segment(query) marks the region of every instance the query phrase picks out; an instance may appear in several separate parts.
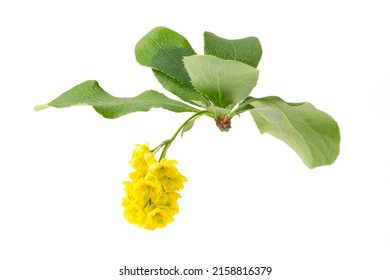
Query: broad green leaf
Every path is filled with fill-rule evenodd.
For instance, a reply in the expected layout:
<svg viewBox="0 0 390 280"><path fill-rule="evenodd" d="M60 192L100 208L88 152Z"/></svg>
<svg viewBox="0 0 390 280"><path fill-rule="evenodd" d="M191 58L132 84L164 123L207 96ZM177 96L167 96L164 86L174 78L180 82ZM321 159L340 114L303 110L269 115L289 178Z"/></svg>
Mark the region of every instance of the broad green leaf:
<svg viewBox="0 0 390 280"><path fill-rule="evenodd" d="M153 108L161 108L176 112L197 112L198 110L181 102L173 100L156 91L150 90L146 91L139 95L131 98L123 98L115 97L109 94L100 87L97 81L89 80L78 85L67 91L46 105L39 105L34 108L38 111L49 106L59 108L63 108L78 105L91 105L100 114L104 117L112 119L117 118L130 113L142 111L147 111Z"/></svg>
<svg viewBox="0 0 390 280"><path fill-rule="evenodd" d="M194 105L200 106L205 108L209 103L204 97L195 90L184 67L183 61L183 57L196 54L189 43L186 38L172 30L164 27L156 27L144 36L137 44L135 48L135 53L137 61L142 65L147 66L152 68L155 76L165 89L173 93L181 99Z"/></svg>
<svg viewBox="0 0 390 280"><path fill-rule="evenodd" d="M271 96L258 99L250 104L255 108L250 111L261 133L266 132L283 141L291 147L300 157L306 166L310 168L331 164L335 161L339 154L340 136L339 128L337 122L330 116L324 112L317 109L309 103L286 103L280 97Z"/></svg>
<svg viewBox="0 0 390 280"><path fill-rule="evenodd" d="M177 80L186 86L192 89L192 85L183 64L183 57L196 54L189 43L186 38L174 31L165 27L156 27L148 33L136 44L135 51L136 60L142 65L156 69Z"/></svg>
<svg viewBox="0 0 390 280"><path fill-rule="evenodd" d="M262 48L258 38L254 37L249 37L241 39L234 40L230 40L219 37L215 34L208 32L204 32L204 53L210 55L216 56L223 59L240 61L253 67L257 67L262 55Z"/></svg>
<svg viewBox="0 0 390 280"><path fill-rule="evenodd" d="M206 55L192 55L194 56L184 57L184 64L193 84L197 91L206 96L216 106L225 108L230 105L234 105L240 102L248 96L257 83L259 73L258 69L252 67L239 61L225 60L214 56Z"/></svg>
<svg viewBox="0 0 390 280"><path fill-rule="evenodd" d="M195 90L192 86L190 87L184 84L164 73L158 70L153 69L155 76L165 89L171 92L177 96L184 101L191 103L191 104L205 108L209 105L209 101Z"/></svg>

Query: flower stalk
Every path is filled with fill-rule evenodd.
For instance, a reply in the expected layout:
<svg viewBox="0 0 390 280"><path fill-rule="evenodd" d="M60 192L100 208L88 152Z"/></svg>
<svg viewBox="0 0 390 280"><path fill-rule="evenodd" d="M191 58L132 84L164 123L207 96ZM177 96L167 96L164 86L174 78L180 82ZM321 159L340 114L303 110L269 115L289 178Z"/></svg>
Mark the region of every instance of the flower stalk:
<svg viewBox="0 0 390 280"><path fill-rule="evenodd" d="M161 153L159 160L160 161L164 158L166 157L167 150L168 150L171 144L176 138L178 135L189 123L202 115L209 113L207 110L203 110L205 111L200 111L194 114L187 119L175 132L172 136L172 137L164 141L159 145L155 148L150 151L154 153L155 153L163 147L164 147Z"/></svg>

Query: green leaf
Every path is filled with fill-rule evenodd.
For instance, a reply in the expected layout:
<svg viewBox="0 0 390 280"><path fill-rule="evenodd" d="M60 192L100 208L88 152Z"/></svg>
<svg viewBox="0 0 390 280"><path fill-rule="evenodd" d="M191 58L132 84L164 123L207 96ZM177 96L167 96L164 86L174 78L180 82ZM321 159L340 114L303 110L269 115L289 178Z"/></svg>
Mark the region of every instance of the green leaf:
<svg viewBox="0 0 390 280"><path fill-rule="evenodd" d="M287 103L278 97L272 96L257 99L250 104L255 108L250 111L261 133L266 132L283 141L291 147L300 157L306 166L310 168L331 164L335 161L339 154L340 136L339 128L337 122L330 116L324 112L317 109L309 103Z"/></svg>
<svg viewBox="0 0 390 280"><path fill-rule="evenodd" d="M230 40L219 37L215 34L208 32L204 32L204 53L210 55L216 56L223 59L240 61L253 67L257 67L262 55L262 48L258 38L254 37L249 37L241 39L234 40Z"/></svg>
<svg viewBox="0 0 390 280"><path fill-rule="evenodd" d="M184 101L191 103L191 104L205 108L209 105L209 101L200 94L195 90L194 90L192 86L190 87L184 84L164 73L158 70L153 69L155 76L165 89L171 92L177 96Z"/></svg>
<svg viewBox="0 0 390 280"><path fill-rule="evenodd" d="M147 66L160 71L180 82L191 89L192 85L183 64L183 57L196 54L189 43L186 38L174 31L165 27L156 27L144 36L135 46L135 52L136 60L142 65Z"/></svg>
<svg viewBox="0 0 390 280"><path fill-rule="evenodd" d="M137 61L142 65L147 66L152 68L155 76L164 88L177 96L181 99L192 104L206 108L209 104L208 100L205 98L195 90L185 69L183 62L183 57L196 54L189 43L186 38L174 31L165 27L156 27L144 36L137 44L135 48L135 53Z"/></svg>
<svg viewBox="0 0 390 280"><path fill-rule="evenodd" d="M184 133L190 130L193 126L196 119L195 117L194 119L193 119L184 125L184 126L181 131L181 137L183 137Z"/></svg>
<svg viewBox="0 0 390 280"><path fill-rule="evenodd" d="M226 60L214 56L206 55L194 55L184 58L184 64L194 86L200 93L208 97L213 104L219 107L226 107L230 105L234 105L240 102L248 96L257 83L259 72L257 69L238 61Z"/></svg>
<svg viewBox="0 0 390 280"><path fill-rule="evenodd" d="M173 100L156 91L150 90L144 92L136 97L128 98L123 98L115 97L109 94L100 87L97 81L90 80L82 83L65 92L55 99L47 104L49 106L59 108L63 108L78 105L91 105L100 114L104 117L112 119L117 118L130 113L142 111L147 111L153 108L161 108L176 112L198 112L198 110L181 102ZM46 108L46 105L37 105L34 110Z"/></svg>

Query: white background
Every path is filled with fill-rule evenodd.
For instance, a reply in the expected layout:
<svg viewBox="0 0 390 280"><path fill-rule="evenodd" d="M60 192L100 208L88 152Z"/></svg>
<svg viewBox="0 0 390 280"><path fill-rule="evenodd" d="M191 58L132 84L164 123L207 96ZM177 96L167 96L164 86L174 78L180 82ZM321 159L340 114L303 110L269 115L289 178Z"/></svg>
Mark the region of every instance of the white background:
<svg viewBox="0 0 390 280"><path fill-rule="evenodd" d="M263 279L390 279L389 128L390 115L388 107L390 63L389 12L385 1L226 1L187 2L182 1L2 1L0 5L0 126L1 130L0 147L0 279L139 279L118 275L122 266L201 268L210 270L209 276L191 278L210 279L212 266L272 266L273 273ZM252 95L257 96L277 95L290 102L308 101L332 115L339 122L342 138L340 158L331 166L308 170L287 146L268 135L260 135L249 114L234 119L230 133L220 133L211 119L199 119L192 130L173 144L167 156L178 160L180 171L190 179L184 188L176 221L163 230L145 231L127 223L122 214L121 199L124 195L122 183L131 170L128 163L134 144L149 142L153 147L170 136L189 115L159 110L129 115L116 120L105 120L90 108L50 109L37 113L32 110L35 104L46 103L75 85L89 79L97 79L105 90L116 96L134 96L147 89L163 90L149 69L138 65L134 56L134 46L143 35L157 25L167 26L186 36L198 53L203 53L203 31L207 30L229 39L251 36L260 37L264 52L260 66L260 80ZM183 276L165 278L188 279ZM247 276L243 279L261 279Z"/></svg>

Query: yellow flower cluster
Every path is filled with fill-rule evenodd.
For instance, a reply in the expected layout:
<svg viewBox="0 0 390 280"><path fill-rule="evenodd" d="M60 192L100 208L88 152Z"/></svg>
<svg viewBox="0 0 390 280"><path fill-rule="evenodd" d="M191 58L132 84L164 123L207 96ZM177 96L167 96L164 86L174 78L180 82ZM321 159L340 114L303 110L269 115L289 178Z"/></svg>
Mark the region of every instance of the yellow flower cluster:
<svg viewBox="0 0 390 280"><path fill-rule="evenodd" d="M148 145L136 145L130 163L135 170L129 176L131 180L124 182L126 195L123 199L122 204L124 208L124 215L128 222L139 226L146 229L152 230L158 227L162 228L174 220L173 215L179 212L177 200L182 196L177 192L183 189L183 183L187 181L186 177L181 175L175 166L177 162L173 160L168 160L164 157L159 163L155 158Z"/></svg>

